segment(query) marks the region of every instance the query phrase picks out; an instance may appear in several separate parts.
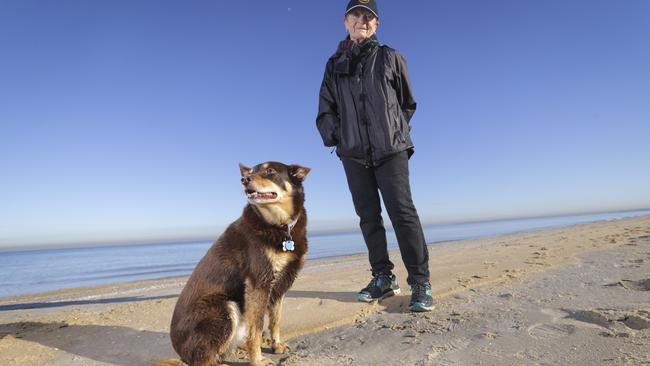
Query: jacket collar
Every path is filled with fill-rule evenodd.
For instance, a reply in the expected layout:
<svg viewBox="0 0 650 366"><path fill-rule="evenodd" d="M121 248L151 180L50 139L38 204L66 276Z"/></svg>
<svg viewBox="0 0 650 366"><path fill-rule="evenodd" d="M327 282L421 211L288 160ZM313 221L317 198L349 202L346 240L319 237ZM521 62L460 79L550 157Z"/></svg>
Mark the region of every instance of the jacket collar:
<svg viewBox="0 0 650 366"><path fill-rule="evenodd" d="M348 37L340 42L334 57L336 60L334 66L334 71L339 74L348 75L354 71L358 62L364 58L373 50L378 46L378 41L376 35L373 35L361 44L355 43Z"/></svg>

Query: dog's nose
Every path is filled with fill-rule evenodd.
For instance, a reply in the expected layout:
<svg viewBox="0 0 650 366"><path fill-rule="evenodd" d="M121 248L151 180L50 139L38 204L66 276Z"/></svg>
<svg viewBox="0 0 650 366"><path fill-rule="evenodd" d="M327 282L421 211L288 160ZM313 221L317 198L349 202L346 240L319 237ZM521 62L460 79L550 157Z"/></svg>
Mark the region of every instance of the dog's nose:
<svg viewBox="0 0 650 366"><path fill-rule="evenodd" d="M242 184L248 184L250 181L251 180L250 177L242 177L241 180Z"/></svg>

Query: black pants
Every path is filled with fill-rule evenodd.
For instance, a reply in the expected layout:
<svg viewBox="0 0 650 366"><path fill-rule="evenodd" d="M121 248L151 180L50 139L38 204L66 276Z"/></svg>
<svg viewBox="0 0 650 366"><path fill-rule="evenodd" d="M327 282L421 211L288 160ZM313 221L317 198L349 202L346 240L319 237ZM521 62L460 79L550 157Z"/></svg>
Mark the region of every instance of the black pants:
<svg viewBox="0 0 650 366"><path fill-rule="evenodd" d="M428 281L429 277L428 251L418 214L412 200L410 188L407 151L394 156L378 166L372 167L367 167L353 160L342 158L344 168L356 212L360 219L360 227L369 252L369 258L373 275L384 274L391 274L394 264L390 261L388 253L386 234L381 214L380 193L395 231L403 261L408 273L407 283L411 285Z"/></svg>

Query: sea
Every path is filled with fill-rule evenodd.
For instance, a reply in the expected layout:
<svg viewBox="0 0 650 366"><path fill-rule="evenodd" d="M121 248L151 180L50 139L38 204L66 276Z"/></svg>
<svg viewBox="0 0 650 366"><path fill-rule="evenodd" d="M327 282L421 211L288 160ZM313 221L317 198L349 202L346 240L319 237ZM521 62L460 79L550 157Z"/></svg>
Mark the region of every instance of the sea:
<svg viewBox="0 0 650 366"><path fill-rule="evenodd" d="M193 242L161 243L83 247L0 252L0 298L12 296L32 294L62 289L145 280L187 276L212 244L211 240ZM436 243L571 226L578 224L650 215L650 209L634 211L498 220L466 223L425 225L423 229L427 243ZM308 259L322 258L362 253L366 251L365 244L358 229L344 232L325 232L310 234ZM387 230L389 248L398 248L394 232Z"/></svg>

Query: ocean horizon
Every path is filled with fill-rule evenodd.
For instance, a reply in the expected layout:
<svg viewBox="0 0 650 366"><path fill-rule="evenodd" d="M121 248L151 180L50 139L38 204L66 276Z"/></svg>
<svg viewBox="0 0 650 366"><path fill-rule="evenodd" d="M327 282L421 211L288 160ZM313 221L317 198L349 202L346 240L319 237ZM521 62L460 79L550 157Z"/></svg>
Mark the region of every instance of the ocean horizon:
<svg viewBox="0 0 650 366"><path fill-rule="evenodd" d="M169 242L123 245L108 245L81 247L31 249L0 252L0 298L32 294L69 288L186 276L190 274L195 266L212 244L212 239L186 242ZM564 215L530 218L493 220L464 223L427 225L423 227L426 241L430 244L563 227L600 221L650 215L650 209L641 210L590 214ZM344 231L318 232L308 235L309 245L307 260L365 253L366 248L360 231ZM388 247L398 248L394 232L387 228Z"/></svg>

